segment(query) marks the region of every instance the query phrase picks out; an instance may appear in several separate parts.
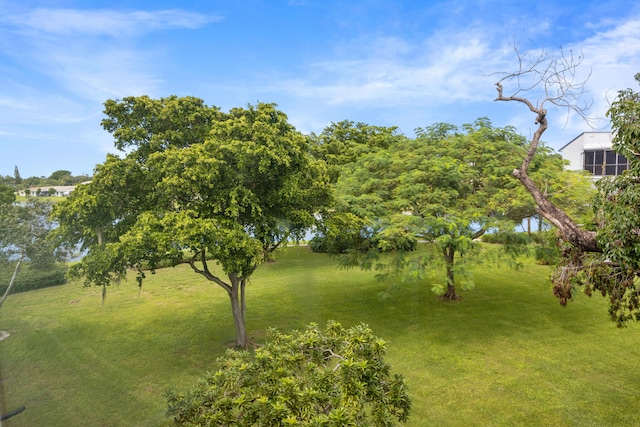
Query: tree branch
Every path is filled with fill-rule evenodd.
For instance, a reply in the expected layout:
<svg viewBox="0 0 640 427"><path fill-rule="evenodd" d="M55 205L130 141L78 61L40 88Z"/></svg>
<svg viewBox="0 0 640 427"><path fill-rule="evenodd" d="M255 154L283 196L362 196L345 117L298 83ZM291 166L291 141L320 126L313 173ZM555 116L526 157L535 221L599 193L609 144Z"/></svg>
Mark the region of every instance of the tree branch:
<svg viewBox="0 0 640 427"><path fill-rule="evenodd" d="M231 293L232 287L216 276L211 273L208 266L206 259L206 250L201 250L188 260L188 264L190 265L194 272L202 275L209 280L212 281L222 287L227 293ZM204 268L200 269L195 264L198 259L198 256L200 256L200 260Z"/></svg>
<svg viewBox="0 0 640 427"><path fill-rule="evenodd" d="M582 63L582 55L575 60L572 53L567 57L562 50L560 57L556 58L543 52L531 61L528 54L521 54L515 49L518 56L519 66L518 71L506 75L496 83L498 94L494 101L515 101L526 105L529 110L536 115L535 122L538 126L532 137L527 153L519 169L514 169L513 174L523 185L532 196L537 206L537 211L546 219L557 227L565 240L580 249L589 252L602 252L596 241L596 233L582 229L563 211L552 204L528 175L527 171L537 151L542 135L548 127L547 110L543 107L546 102L572 110L585 118L588 106L579 106L577 102L579 95L583 93L585 82L575 83L575 69ZM522 90L520 79L526 76L535 80L526 90L530 90L538 86L544 87L544 95L542 100L538 105L534 105L529 99L518 95ZM518 83L518 89L514 95L505 96L503 82L516 79ZM530 66L526 67L522 65L526 61Z"/></svg>

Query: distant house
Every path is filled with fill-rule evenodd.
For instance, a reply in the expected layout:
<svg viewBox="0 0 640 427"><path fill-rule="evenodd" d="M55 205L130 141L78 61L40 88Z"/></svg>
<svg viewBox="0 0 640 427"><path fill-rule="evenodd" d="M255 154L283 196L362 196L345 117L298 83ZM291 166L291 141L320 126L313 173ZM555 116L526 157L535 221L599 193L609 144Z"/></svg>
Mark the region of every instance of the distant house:
<svg viewBox="0 0 640 427"><path fill-rule="evenodd" d="M43 197L47 196L56 197L64 197L69 196L72 191L77 187L75 186L43 186L39 187L32 187L26 190L22 190L18 192L19 195L24 196L32 196L34 197L39 196ZM53 194L49 194L50 190L54 190Z"/></svg>
<svg viewBox="0 0 640 427"><path fill-rule="evenodd" d="M591 173L596 180L604 176L619 175L629 168L628 159L612 150L612 132L583 132L559 150L563 158L569 161L568 170L585 170Z"/></svg>

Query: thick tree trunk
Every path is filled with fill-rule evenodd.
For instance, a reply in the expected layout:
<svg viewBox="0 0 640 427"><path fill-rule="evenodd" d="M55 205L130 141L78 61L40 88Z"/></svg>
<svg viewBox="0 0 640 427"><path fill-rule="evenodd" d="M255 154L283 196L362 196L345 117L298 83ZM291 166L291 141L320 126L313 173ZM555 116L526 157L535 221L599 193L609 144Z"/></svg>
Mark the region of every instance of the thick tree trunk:
<svg viewBox="0 0 640 427"><path fill-rule="evenodd" d="M441 298L445 300L458 300L462 298L456 293L455 286L454 269L454 265L455 251L453 247L447 247L442 250L444 255L447 273L447 291L443 294Z"/></svg>
<svg viewBox="0 0 640 427"><path fill-rule="evenodd" d="M231 304L236 334L236 346L244 348L248 347L248 341L246 332L245 317L245 297L244 293L245 289L245 279L238 278L236 275L230 274L229 277L231 281L231 288L229 293Z"/></svg>
<svg viewBox="0 0 640 427"><path fill-rule="evenodd" d="M563 211L559 209L548 200L537 187L531 178L527 175L526 171L521 168L513 171L514 176L518 179L533 197L536 204L538 212L546 219L556 226L562 234L564 239L580 249L589 252L602 252L597 244L595 232L582 229Z"/></svg>

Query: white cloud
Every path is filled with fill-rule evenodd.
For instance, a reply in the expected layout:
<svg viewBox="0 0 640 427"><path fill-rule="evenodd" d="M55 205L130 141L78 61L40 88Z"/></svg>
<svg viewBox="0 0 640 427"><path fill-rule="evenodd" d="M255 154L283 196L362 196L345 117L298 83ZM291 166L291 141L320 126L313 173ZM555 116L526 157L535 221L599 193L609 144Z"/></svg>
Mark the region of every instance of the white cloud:
<svg viewBox="0 0 640 427"><path fill-rule="evenodd" d="M466 33L442 33L428 40L414 43L394 37L377 38L368 46L353 46L347 53L357 59L325 61L312 64L307 68L306 77L281 81L271 87L276 92L285 91L293 96L320 98L329 105L366 102L389 103L420 103L432 105L462 101L474 102L485 97L477 90L479 86L488 85L482 69L496 70L489 61L499 60L492 51L488 40L473 29ZM365 56L356 52L365 52Z"/></svg>
<svg viewBox="0 0 640 427"><path fill-rule="evenodd" d="M176 9L155 11L139 11L93 10L59 9L51 9L39 8L28 13L8 16L0 21L10 24L21 30L65 36L82 35L106 35L112 37L124 37L156 30L184 28L189 29L198 28L223 19L218 16L208 16Z"/></svg>
<svg viewBox="0 0 640 427"><path fill-rule="evenodd" d="M578 78L584 79L588 78L586 86L588 92L584 94L585 101L592 101L591 117L597 120L594 124L597 129L606 129L609 123L605 116L606 112L618 91L628 88L639 89L632 76L640 70L640 17L629 17L626 21L614 23L609 21L600 25L594 24L595 28L602 28L592 36L571 46L574 51L581 51L585 57ZM567 126L565 127L578 133L589 129L582 118L574 114L567 117L558 118L555 124Z"/></svg>
<svg viewBox="0 0 640 427"><path fill-rule="evenodd" d="M0 18L0 25L11 30L5 33L5 40L0 36L0 45L8 53L35 72L48 77L51 81L51 90L65 91L90 101L103 103L107 98L116 98L130 95L153 94L162 82L155 69L162 56L162 46L139 45L135 37L148 32L181 28L188 29L200 28L221 18L179 10L139 11L52 9L37 9L27 13L10 15Z"/></svg>
<svg viewBox="0 0 640 427"><path fill-rule="evenodd" d="M301 75L295 78L278 80L272 76L268 83L261 82L262 89L300 99L314 100L314 114L320 115L321 105L325 107L324 117L335 117L325 112L363 108L383 110L388 107L396 107L405 112L390 118L390 123L402 125L409 131L411 126L405 118L414 115L414 127L440 119L439 111L459 103L465 104L459 111L468 113L473 110L476 116L444 119L458 124L482 116L490 116L498 127L513 123L524 135L529 136L535 130L534 117L525 106L492 102L496 94L494 84L501 76L490 73L514 71L518 63L512 44L503 34L504 29L489 25L483 27L477 24L462 31L458 28L439 32L422 39L405 39L395 36L364 37L335 48L339 55L334 59L308 64ZM564 46L565 52L584 53L584 61L575 80L579 81L591 74L583 100L587 102L593 99L592 118L604 117L609 102L618 90L629 87L638 88L632 76L640 70L640 17L631 16L622 21L592 25L600 30L588 38ZM582 117L549 106L550 128L543 138L557 148L581 132L592 130ZM300 112L294 117L304 128L318 126L317 120ZM596 129L606 129L607 120L595 122ZM535 102L541 99L539 93L529 92L528 96ZM415 118L421 115L423 123L415 123ZM544 21L545 25L553 25L548 21Z"/></svg>

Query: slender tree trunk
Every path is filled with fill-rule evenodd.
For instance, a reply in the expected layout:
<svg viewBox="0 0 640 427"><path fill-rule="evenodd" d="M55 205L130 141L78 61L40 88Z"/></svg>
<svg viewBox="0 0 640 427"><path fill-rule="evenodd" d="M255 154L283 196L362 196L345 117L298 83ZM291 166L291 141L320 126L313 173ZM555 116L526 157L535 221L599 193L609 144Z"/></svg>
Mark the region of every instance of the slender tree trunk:
<svg viewBox="0 0 640 427"><path fill-rule="evenodd" d="M246 308L245 297L246 277L240 277L234 273L228 274L230 283L225 282L216 276L212 274L208 267L206 256L206 251L203 250L188 260L189 266L197 273L216 283L226 291L230 298L232 312L236 333L236 346L244 348L248 347L248 340L246 332L245 319L245 314ZM196 264L198 257L202 265L202 269L198 268Z"/></svg>
<svg viewBox="0 0 640 427"><path fill-rule="evenodd" d="M229 293L236 332L236 346L244 348L248 347L248 341L246 332L245 317L245 279L242 279L231 273L229 277L231 281L231 289Z"/></svg>
<svg viewBox="0 0 640 427"><path fill-rule="evenodd" d="M455 289L454 272L454 267L455 249L452 247L443 248L443 255L444 255L447 273L447 291L442 295L442 299L447 300L458 300L462 298L457 294Z"/></svg>
<svg viewBox="0 0 640 427"><path fill-rule="evenodd" d="M0 306L1 306L9 294L15 282L15 279L19 270L21 262L23 257L21 253L16 265L11 279L5 292L0 300Z"/></svg>
<svg viewBox="0 0 640 427"><path fill-rule="evenodd" d="M543 231L543 218L541 214L538 214L538 231L539 233Z"/></svg>
<svg viewBox="0 0 640 427"><path fill-rule="evenodd" d="M104 242L104 237L103 230L101 226L98 226L96 230L98 245L102 245Z"/></svg>

